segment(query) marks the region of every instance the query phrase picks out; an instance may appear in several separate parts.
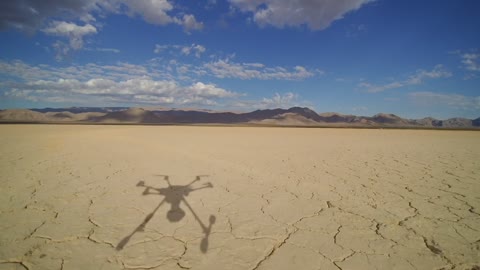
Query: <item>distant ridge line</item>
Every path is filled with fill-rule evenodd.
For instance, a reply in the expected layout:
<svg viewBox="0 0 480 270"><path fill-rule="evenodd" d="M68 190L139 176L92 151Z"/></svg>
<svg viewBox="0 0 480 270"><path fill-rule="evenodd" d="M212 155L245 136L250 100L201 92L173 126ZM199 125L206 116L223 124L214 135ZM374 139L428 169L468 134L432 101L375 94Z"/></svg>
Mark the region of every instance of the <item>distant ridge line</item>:
<svg viewBox="0 0 480 270"><path fill-rule="evenodd" d="M312 127L346 127L369 128L412 128L465 129L480 129L480 117L475 119L455 118L440 120L430 117L419 119L405 119L393 114L379 113L371 117L367 116L346 115L338 113L325 113L319 114L309 108L299 107L257 110L245 113L223 112L189 109L191 110L161 108L151 109L128 107L72 107L66 108L20 109L0 110L0 122L5 123L72 123L85 124L89 123L102 124L194 124L214 125L216 124L227 125Z"/></svg>

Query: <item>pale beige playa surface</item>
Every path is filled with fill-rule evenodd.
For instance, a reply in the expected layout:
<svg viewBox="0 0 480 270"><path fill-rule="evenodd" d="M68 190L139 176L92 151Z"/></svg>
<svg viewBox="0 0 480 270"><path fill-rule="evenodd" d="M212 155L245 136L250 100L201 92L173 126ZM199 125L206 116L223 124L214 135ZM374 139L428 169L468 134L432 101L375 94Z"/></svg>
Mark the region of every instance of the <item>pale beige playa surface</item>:
<svg viewBox="0 0 480 270"><path fill-rule="evenodd" d="M453 269L480 269L480 132L456 131L325 129L154 126L0 125L0 269Z"/></svg>

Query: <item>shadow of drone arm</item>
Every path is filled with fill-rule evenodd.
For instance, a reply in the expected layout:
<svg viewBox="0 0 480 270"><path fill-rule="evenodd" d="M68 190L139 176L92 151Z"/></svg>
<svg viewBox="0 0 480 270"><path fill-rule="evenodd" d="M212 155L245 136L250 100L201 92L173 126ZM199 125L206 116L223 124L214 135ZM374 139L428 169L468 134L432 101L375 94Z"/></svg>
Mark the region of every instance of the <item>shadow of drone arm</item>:
<svg viewBox="0 0 480 270"><path fill-rule="evenodd" d="M146 188L142 194L145 195L161 195L161 193L159 189L151 187L146 187ZM153 189L155 191L157 192L153 192L149 191L152 190Z"/></svg>
<svg viewBox="0 0 480 270"><path fill-rule="evenodd" d="M186 185L187 188L189 186L196 182L201 180L201 177L207 177L210 175L197 175L195 179L193 181Z"/></svg>
<svg viewBox="0 0 480 270"><path fill-rule="evenodd" d="M165 199L163 199L151 213L147 215L142 223L138 226L133 231L119 242L116 247L116 250L122 250L126 244L130 241L131 237L136 233L144 230L147 224L152 218L156 212L165 201Z"/></svg>
<svg viewBox="0 0 480 270"><path fill-rule="evenodd" d="M160 189L152 186L148 185L145 184L145 181L140 181L136 186L140 187L144 187L145 189L143 193L143 195L158 194L156 195L161 194ZM150 190L154 190L158 192L156 193L150 192Z"/></svg>
<svg viewBox="0 0 480 270"><path fill-rule="evenodd" d="M169 175L156 175L154 176L159 176L164 178L164 179L167 183L170 188L171 186L171 184L169 180Z"/></svg>
<svg viewBox="0 0 480 270"><path fill-rule="evenodd" d="M202 229L206 234L210 232L209 231L207 227L205 225L200 219L190 205L183 197L182 200L186 205L192 213L197 221L199 223L202 228Z"/></svg>
<svg viewBox="0 0 480 270"><path fill-rule="evenodd" d="M191 188L190 191L193 191L207 188L211 188L214 186L210 183L209 183L205 185L197 188Z"/></svg>

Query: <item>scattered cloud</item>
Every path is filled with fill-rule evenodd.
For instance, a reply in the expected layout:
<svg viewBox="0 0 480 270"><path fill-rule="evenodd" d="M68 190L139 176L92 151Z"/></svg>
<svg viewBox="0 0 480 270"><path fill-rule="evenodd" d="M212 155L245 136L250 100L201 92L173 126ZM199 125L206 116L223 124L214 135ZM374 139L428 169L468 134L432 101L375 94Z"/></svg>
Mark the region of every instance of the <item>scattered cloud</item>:
<svg viewBox="0 0 480 270"><path fill-rule="evenodd" d="M313 30L322 30L327 28L336 20L342 19L348 13L357 10L366 4L374 0L318 0L314 1L310 0L229 0L232 5L241 11L253 13L253 21L261 26L270 25L281 28L288 26L295 26L306 25Z"/></svg>
<svg viewBox="0 0 480 270"><path fill-rule="evenodd" d="M275 67L267 67L263 64L259 63L235 63L228 58L207 63L204 66L207 72L218 78L235 78L245 80L257 79L266 80L302 80L314 76L314 72L308 70L302 66L296 66L291 69L277 66Z"/></svg>
<svg viewBox="0 0 480 270"><path fill-rule="evenodd" d="M215 105L217 99L226 98L231 98L239 95L239 94L220 88L212 84L207 84L199 82L188 86L183 86L174 81L166 81L156 80L146 77L137 78L118 82L106 79L91 79L87 81L81 81L73 79L60 79L55 81L49 80L40 80L17 85L4 93L8 97L24 98L34 101L44 101L61 100L66 97L76 97L76 103L93 98L112 102L142 104L161 104L184 105L196 104L201 105Z"/></svg>
<svg viewBox="0 0 480 270"><path fill-rule="evenodd" d="M69 43L68 45L62 42L58 41L53 45L56 52L56 56L57 60L62 60L66 56L73 50L79 50L83 48L84 42L83 40L84 36L95 34L97 33L97 29L91 24L86 24L82 26L76 24L63 21L52 21L47 27L41 30L46 34L54 36L63 37L68 39Z"/></svg>
<svg viewBox="0 0 480 270"><path fill-rule="evenodd" d="M96 19L102 19L108 14L122 14L132 17L140 17L149 24L158 25L176 24L182 26L186 33L203 29L203 23L198 21L193 14L185 14L176 8L172 0L54 0L44 1L30 0L20 1L0 1L0 30L11 28L30 33L34 33L39 29L46 34L68 39L68 43L56 40L52 46L56 52L56 60L62 60L73 52L83 48L83 38L88 35L96 34L100 24ZM61 18L68 21L50 20L53 18Z"/></svg>
<svg viewBox="0 0 480 270"><path fill-rule="evenodd" d="M161 80L165 80L182 81L192 83L197 81L201 81L207 76L219 78L231 78L245 80L303 80L322 73L311 71L301 66L297 66L289 68L283 67L269 67L261 63L255 63L215 62L208 62L201 64L189 64L173 59L166 61L162 58L154 58L143 64L133 64L122 62L104 65L92 63L84 64L86 65L73 64L67 67L57 67L49 65L30 65L18 60L10 61L4 61L0 60L0 78L29 81L41 80L76 79L80 81L88 80L92 78L103 78L116 81L133 79L142 76L146 76ZM196 51L192 51L191 54L196 54Z"/></svg>
<svg viewBox="0 0 480 270"><path fill-rule="evenodd" d="M416 103L425 106L437 106L448 107L456 109L469 110L476 110L480 112L480 96L476 96L471 97L458 94L449 94L437 93L425 91L426 92L415 92L409 93L409 97Z"/></svg>
<svg viewBox="0 0 480 270"><path fill-rule="evenodd" d="M458 50L450 51L449 54L457 55L460 59L462 66L467 72L464 74L463 78L464 80L475 79L479 77L480 75L480 53L478 53L478 49L471 49L466 51Z"/></svg>
<svg viewBox="0 0 480 270"><path fill-rule="evenodd" d="M282 108L287 109L296 106L307 107L311 107L309 102L301 100L299 95L291 92L287 92L282 94L276 93L271 97L265 97L258 100L236 100L227 105L229 108L233 108L237 110L246 111L260 109L271 109Z"/></svg>
<svg viewBox="0 0 480 270"><path fill-rule="evenodd" d="M119 53L122 52L118 49L112 48L98 48L90 49L92 48L87 48L87 50L91 50L101 52L115 53Z"/></svg>
<svg viewBox="0 0 480 270"><path fill-rule="evenodd" d="M480 54L476 53L465 53L461 55L462 61L462 62L464 65L465 69L470 70L468 71L480 72Z"/></svg>
<svg viewBox="0 0 480 270"><path fill-rule="evenodd" d="M217 0L209 0L205 1L207 2L204 7L207 10L209 10L213 8L217 5Z"/></svg>
<svg viewBox="0 0 480 270"><path fill-rule="evenodd" d="M39 80L48 80L71 79L82 81L89 80L93 78L103 78L116 81L123 80L127 80L143 76L148 76L159 79L169 77L164 73L154 69L150 69L148 66L138 65L120 62L112 65L102 65L91 63L83 65L71 65L67 67L57 67L43 64L39 65L30 65L18 60L6 62L0 60L0 75L4 80L23 81L29 82Z"/></svg>
<svg viewBox="0 0 480 270"><path fill-rule="evenodd" d="M215 105L219 99L229 99L241 96L241 94L221 88L211 83L197 82L186 85L171 79L161 79L161 74L157 74L157 78L153 77L154 73L146 67L122 63L112 66L102 66L94 64L57 68L46 65L32 66L19 61L11 63L0 61L0 76L9 78L0 84L4 97L15 98L33 101L56 102L74 101L78 104L92 100L117 103L144 104L201 105Z"/></svg>
<svg viewBox="0 0 480 270"><path fill-rule="evenodd" d="M92 16L88 16L90 11L93 11L96 7L96 1L68 0L70 1L60 0L39 1L33 0L24 0L22 1L0 1L0 10L3 10L0 14L0 29L6 29L11 27L23 31L32 33L43 27L45 20L50 17L54 17L62 15L65 16L69 15L70 18L79 19L84 21L88 21L92 20Z"/></svg>
<svg viewBox="0 0 480 270"><path fill-rule="evenodd" d="M189 47L187 46L182 47L181 49L181 53L185 55L189 55L193 52L198 59L206 50L205 46L193 44Z"/></svg>
<svg viewBox="0 0 480 270"><path fill-rule="evenodd" d="M197 82L193 84L187 88L196 95L201 97L210 98L227 98L239 96L240 94L228 91L224 89L218 87L213 84L205 84L201 82Z"/></svg>
<svg viewBox="0 0 480 270"><path fill-rule="evenodd" d="M132 17L139 15L148 23L156 25L165 25L173 23L183 26L185 32L189 33L194 30L199 30L203 29L203 23L197 21L194 15L190 14L184 14L181 16L176 17L169 14L174 8L172 1L164 0L151 0L147 1L131 0L97 0L100 6L109 11L115 13L120 14L124 13Z"/></svg>
<svg viewBox="0 0 480 270"><path fill-rule="evenodd" d="M291 67L273 66L266 66L265 64L256 62L248 63L241 63L232 61L233 55L223 59L195 64L181 62L180 55L188 55L195 54L197 58L205 51L203 46L193 44L189 46L171 45L157 45L154 47L154 52L159 53L167 52L176 55L176 59L171 59L167 62L163 57L159 58L154 58L150 60L152 66L157 71L164 71L181 80L189 80L200 77L209 76L222 79L227 78L245 80L304 80L316 76L323 75L324 71L317 69L308 69L299 65Z"/></svg>
<svg viewBox="0 0 480 270"><path fill-rule="evenodd" d="M178 106L187 105L230 107L243 110L275 108L288 108L294 106L309 106L308 102L299 99L299 95L291 92L281 94L277 93L271 97L267 97L256 100L245 100L245 94L226 89L214 84L199 80L184 82L177 80L177 76L171 76L148 63L144 65L137 65L119 62L113 65L101 65L97 64L73 65L65 67L58 67L44 64L38 65L30 65L18 60L7 62L0 60L0 92L4 98L17 99L37 102L62 103L68 102L79 105L104 104L141 104ZM254 63L250 66L261 68L266 66L259 63Z"/></svg>
<svg viewBox="0 0 480 270"><path fill-rule="evenodd" d="M274 97L268 98L263 98L261 102L260 103L260 107L263 108L289 108L294 106L297 104L299 96L298 95L291 92L289 92L282 95L275 93Z"/></svg>
<svg viewBox="0 0 480 270"><path fill-rule="evenodd" d="M193 30L202 30L204 26L205 25L201 22L198 22L194 16L195 15L189 14L185 14L182 19L176 18L175 17L174 22L178 24L183 26L184 30L186 33L190 33Z"/></svg>
<svg viewBox="0 0 480 270"><path fill-rule="evenodd" d="M359 82L358 86L364 89L369 93L375 93L382 92L387 90L399 88L412 85L418 85L423 83L427 79L435 79L451 77L452 73L445 69L443 65L436 65L432 70L428 71L422 69L418 70L412 75L410 75L407 79L400 81L394 81L387 84L380 85L376 85L365 81Z"/></svg>
<svg viewBox="0 0 480 270"><path fill-rule="evenodd" d="M94 22L98 18L109 13L120 14L124 14L131 17L140 16L148 23L156 25L165 25L173 23L181 25L188 31L202 29L203 23L197 21L194 15L190 14L181 14L181 12L175 12L175 6L172 0L67 0L51 0L47 1L27 0L20 1L0 1L0 29L5 29L9 27L13 27L20 30L33 32L42 27L44 22L49 18L56 17L67 17L73 20L79 20L85 22Z"/></svg>
<svg viewBox="0 0 480 270"><path fill-rule="evenodd" d="M155 46L153 52L157 54L161 53L171 47L171 45L163 45L155 44Z"/></svg>
<svg viewBox="0 0 480 270"><path fill-rule="evenodd" d="M358 107L353 107L351 110L354 112L361 113L366 112L368 111L368 107L364 106L356 106Z"/></svg>
<svg viewBox="0 0 480 270"><path fill-rule="evenodd" d="M69 39L70 45L73 49L78 49L82 48L83 44L83 36L87 35L96 34L98 30L94 26L90 24L86 24L82 26L72 23L61 21L52 21L49 26L43 29L42 31L47 34L50 35L65 37Z"/></svg>
<svg viewBox="0 0 480 270"><path fill-rule="evenodd" d="M434 67L431 71L419 70L413 75L408 78L405 82L406 85L411 85L420 84L426 79L434 79L451 77L452 73L447 70L446 70L444 66L439 64Z"/></svg>
<svg viewBox="0 0 480 270"><path fill-rule="evenodd" d="M394 82L382 85L376 85L366 82L362 82L358 84L359 87L365 88L368 93L375 93L382 92L386 90L398 88L405 86L405 84L401 82L396 81Z"/></svg>
<svg viewBox="0 0 480 270"><path fill-rule="evenodd" d="M121 14L125 14L131 17L140 16L148 23L156 25L164 25L169 24L175 22L174 19L168 13L173 10L173 5L167 0L151 0L147 1L129 0L96 0L97 4L105 10L114 13Z"/></svg>
<svg viewBox="0 0 480 270"><path fill-rule="evenodd" d="M350 38L354 38L357 37L363 33L367 32L367 28L366 25L362 24L356 25L357 24L353 24L346 28L346 37Z"/></svg>
<svg viewBox="0 0 480 270"><path fill-rule="evenodd" d="M178 45L164 45L156 44L154 49L153 52L157 54L170 50L178 50L183 55L187 55L193 54L198 58L200 58L202 54L207 50L204 46L196 44L191 44L190 46Z"/></svg>
<svg viewBox="0 0 480 270"><path fill-rule="evenodd" d="M65 43L60 41L56 41L56 42L52 44L52 46L55 52L55 59L58 61L63 61L63 60L71 55L72 49L69 45Z"/></svg>

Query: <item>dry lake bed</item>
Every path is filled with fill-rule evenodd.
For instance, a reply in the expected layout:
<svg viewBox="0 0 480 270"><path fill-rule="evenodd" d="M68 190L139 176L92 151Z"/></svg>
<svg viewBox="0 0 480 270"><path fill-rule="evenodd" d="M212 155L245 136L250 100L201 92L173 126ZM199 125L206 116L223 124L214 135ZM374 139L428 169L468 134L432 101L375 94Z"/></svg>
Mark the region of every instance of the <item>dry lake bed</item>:
<svg viewBox="0 0 480 270"><path fill-rule="evenodd" d="M394 130L171 126L5 125L0 126L0 269L299 269L480 269L480 131Z"/></svg>

